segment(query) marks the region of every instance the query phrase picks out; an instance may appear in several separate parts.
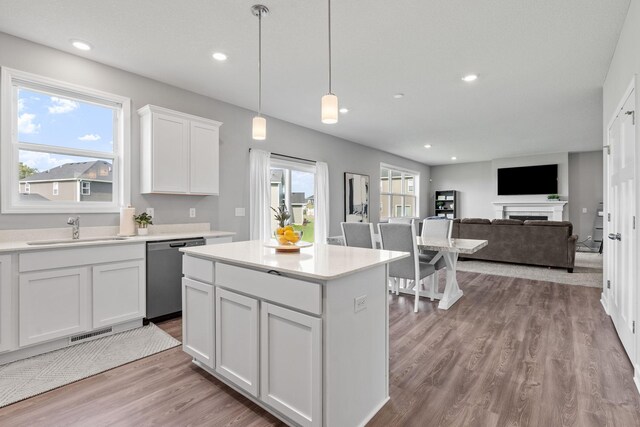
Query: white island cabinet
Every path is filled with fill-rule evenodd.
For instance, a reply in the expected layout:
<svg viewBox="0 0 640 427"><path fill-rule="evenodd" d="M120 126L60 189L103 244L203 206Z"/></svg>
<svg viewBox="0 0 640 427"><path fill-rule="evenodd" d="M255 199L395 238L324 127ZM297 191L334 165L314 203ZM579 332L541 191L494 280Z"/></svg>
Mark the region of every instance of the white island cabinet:
<svg viewBox="0 0 640 427"><path fill-rule="evenodd" d="M388 400L388 348L387 263L409 255L404 253L324 245L302 249L300 253L277 254L257 240L181 249L185 253L183 265L183 350L193 357L195 363L289 424L303 426L358 426L366 424Z"/></svg>

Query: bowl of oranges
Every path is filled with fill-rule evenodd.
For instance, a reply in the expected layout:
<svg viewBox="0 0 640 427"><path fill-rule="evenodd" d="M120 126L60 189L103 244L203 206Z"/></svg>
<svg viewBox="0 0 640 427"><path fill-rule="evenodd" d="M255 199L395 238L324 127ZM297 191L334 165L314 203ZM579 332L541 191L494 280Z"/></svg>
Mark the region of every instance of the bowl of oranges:
<svg viewBox="0 0 640 427"><path fill-rule="evenodd" d="M276 252L299 252L301 248L311 246L311 243L301 241L302 233L299 231L295 231L293 227L289 225L283 227L279 227L274 234L275 234L275 241L271 241L265 245L276 249Z"/></svg>

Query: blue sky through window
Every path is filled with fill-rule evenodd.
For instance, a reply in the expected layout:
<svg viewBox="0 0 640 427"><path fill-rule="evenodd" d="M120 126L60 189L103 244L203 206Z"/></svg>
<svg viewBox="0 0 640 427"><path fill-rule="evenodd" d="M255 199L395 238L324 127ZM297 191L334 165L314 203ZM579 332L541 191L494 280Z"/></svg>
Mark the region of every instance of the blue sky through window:
<svg viewBox="0 0 640 427"><path fill-rule="evenodd" d="M18 92L18 138L19 142L63 147L84 150L89 150L108 153L113 153L113 137L114 111L110 108L21 88ZM21 150L19 160L27 165L40 171L45 171L60 165L81 159L74 156L55 154ZM87 161L93 159L84 158L80 161Z"/></svg>

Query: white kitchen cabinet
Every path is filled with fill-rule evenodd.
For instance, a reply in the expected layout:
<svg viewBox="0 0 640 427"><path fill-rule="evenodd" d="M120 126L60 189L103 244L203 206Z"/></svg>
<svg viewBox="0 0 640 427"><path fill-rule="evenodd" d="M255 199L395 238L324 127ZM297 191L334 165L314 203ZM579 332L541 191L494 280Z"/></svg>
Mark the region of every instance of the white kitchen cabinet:
<svg viewBox="0 0 640 427"><path fill-rule="evenodd" d="M258 335L259 317L259 305L258 300L251 298L217 287L215 291L215 351L216 355L215 368L216 372L253 396L258 396L258 375L259 339Z"/></svg>
<svg viewBox="0 0 640 427"><path fill-rule="evenodd" d="M146 265L144 259L136 261L113 263L94 266L92 270L93 328L105 327L131 320L145 317L146 307Z"/></svg>
<svg viewBox="0 0 640 427"><path fill-rule="evenodd" d="M187 278L182 278L182 293L183 315L182 319L183 343L183 351L184 351L200 362L211 368L215 368L214 361L214 286Z"/></svg>
<svg viewBox="0 0 640 427"><path fill-rule="evenodd" d="M219 194L219 128L223 123L151 105L148 105L138 110L141 120L141 193L212 195Z"/></svg>
<svg viewBox="0 0 640 427"><path fill-rule="evenodd" d="M19 282L19 342L21 347L75 334L90 329L88 290L88 267L80 267L21 274Z"/></svg>
<svg viewBox="0 0 640 427"><path fill-rule="evenodd" d="M303 314L268 303L262 302L261 308L260 331L261 329L260 347L261 355L260 378L261 400L282 413L302 426L322 426L322 319Z"/></svg>
<svg viewBox="0 0 640 427"><path fill-rule="evenodd" d="M227 243L231 243L233 240L231 236L225 236L221 237L205 237L206 245L219 244Z"/></svg>
<svg viewBox="0 0 640 427"><path fill-rule="evenodd" d="M12 278L12 272L11 255L0 256L0 352L10 350L12 345L12 332L13 328L12 321L12 287L13 283Z"/></svg>

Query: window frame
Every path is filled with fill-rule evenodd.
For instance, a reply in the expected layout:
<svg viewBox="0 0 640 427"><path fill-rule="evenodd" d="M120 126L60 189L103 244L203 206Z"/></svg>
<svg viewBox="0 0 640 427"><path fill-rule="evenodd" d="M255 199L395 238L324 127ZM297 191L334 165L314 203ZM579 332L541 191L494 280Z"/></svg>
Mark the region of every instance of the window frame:
<svg viewBox="0 0 640 427"><path fill-rule="evenodd" d="M120 207L131 204L131 139L130 135L131 117L131 102L130 98L5 67L0 69L0 166L1 210L2 214L43 213L118 213ZM115 120L114 119L113 153L95 152L88 150L78 150L57 146L49 146L19 142L17 129L18 117L18 87L76 100L114 108ZM19 193L10 190L19 186L19 153L21 149L43 152L49 152L111 160L113 169L113 198L111 202L69 201L20 201Z"/></svg>
<svg viewBox="0 0 640 427"><path fill-rule="evenodd" d="M383 206L383 198L387 196L388 200L389 212L392 216L386 216L380 215L380 221L388 221L389 218L407 218L420 219L420 172L397 166L384 163L380 163L378 172L379 184L378 186L381 210ZM401 174L402 179L401 192L393 192L393 187L391 182L389 182L389 192L382 192L382 183L381 170L386 168L390 173L397 172ZM408 206L405 197L415 197L415 211L413 216L401 216L403 217L394 216L396 205L392 204L394 196L401 197L401 203L397 206L402 208L404 212ZM408 189L405 186L405 176L413 176L413 194L408 193Z"/></svg>
<svg viewBox="0 0 640 427"><path fill-rule="evenodd" d="M58 196L59 194L59 181L55 181L53 182L52 183L52 195L54 196Z"/></svg>
<svg viewBox="0 0 640 427"><path fill-rule="evenodd" d="M80 196L90 196L91 194L91 182L89 181L80 181ZM86 189L86 194L85 192Z"/></svg>

